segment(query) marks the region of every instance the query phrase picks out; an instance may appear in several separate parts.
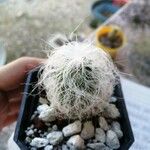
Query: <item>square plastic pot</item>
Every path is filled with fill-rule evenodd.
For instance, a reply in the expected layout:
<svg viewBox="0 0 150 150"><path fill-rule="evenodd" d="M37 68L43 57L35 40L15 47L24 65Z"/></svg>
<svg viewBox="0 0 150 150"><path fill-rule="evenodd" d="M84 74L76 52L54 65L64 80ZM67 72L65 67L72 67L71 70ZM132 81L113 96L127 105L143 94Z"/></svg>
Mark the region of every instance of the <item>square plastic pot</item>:
<svg viewBox="0 0 150 150"><path fill-rule="evenodd" d="M36 109L38 104L39 97L37 89L33 90L34 86L36 83L38 79L38 74L39 68L38 68L29 72L26 82L22 102L20 109L19 117L18 118L15 132L14 136L14 140L20 148L22 150L27 150L29 149L25 142L25 132L26 128L30 125L30 119L33 113ZM131 146L134 141L134 138L130 123L125 103L122 92L121 86L120 84L115 87L114 97L115 96L120 98L117 101L116 105L120 112L121 116L121 117L119 120L124 136L123 137L120 141L121 147L117 150L128 150ZM28 94L31 93L32 91L32 94Z"/></svg>

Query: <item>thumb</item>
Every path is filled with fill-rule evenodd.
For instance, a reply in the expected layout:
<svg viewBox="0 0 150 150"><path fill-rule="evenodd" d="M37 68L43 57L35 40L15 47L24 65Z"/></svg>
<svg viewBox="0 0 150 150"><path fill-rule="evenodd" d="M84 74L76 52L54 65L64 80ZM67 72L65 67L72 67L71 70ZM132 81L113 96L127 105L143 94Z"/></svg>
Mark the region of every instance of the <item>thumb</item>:
<svg viewBox="0 0 150 150"><path fill-rule="evenodd" d="M21 58L20 58L0 68L0 89L4 91L6 91L19 87L22 82L23 84L26 75L28 71L39 65L45 61L42 59L30 57L23 57Z"/></svg>

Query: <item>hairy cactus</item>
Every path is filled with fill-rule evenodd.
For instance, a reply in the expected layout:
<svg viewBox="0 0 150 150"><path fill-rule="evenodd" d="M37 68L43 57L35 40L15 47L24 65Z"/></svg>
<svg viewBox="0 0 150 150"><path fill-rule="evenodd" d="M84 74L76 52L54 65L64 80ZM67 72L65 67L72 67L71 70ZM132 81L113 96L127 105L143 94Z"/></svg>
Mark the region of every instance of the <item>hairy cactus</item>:
<svg viewBox="0 0 150 150"><path fill-rule="evenodd" d="M48 60L42 68L42 72L40 75L39 82L38 84L43 87L46 92L46 96L52 107L57 110L57 115L62 115L66 118L71 119L81 119L86 117L90 117L94 115L97 115L105 109L108 105L109 101L108 101L113 93L114 87L116 85L117 81L118 74L116 68L113 63L110 57L102 50L90 44L86 43L71 42L64 46L60 47L48 55Z"/></svg>

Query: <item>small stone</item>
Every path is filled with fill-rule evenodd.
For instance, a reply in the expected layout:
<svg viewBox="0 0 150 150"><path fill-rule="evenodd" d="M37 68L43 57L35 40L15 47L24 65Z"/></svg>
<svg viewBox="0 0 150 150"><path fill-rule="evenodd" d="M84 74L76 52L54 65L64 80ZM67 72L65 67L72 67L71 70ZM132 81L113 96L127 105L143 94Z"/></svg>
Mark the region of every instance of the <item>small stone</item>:
<svg viewBox="0 0 150 150"><path fill-rule="evenodd" d="M117 98L113 96L112 96L109 101L110 102L115 103L117 100Z"/></svg>
<svg viewBox="0 0 150 150"><path fill-rule="evenodd" d="M48 102L49 101L45 98L41 97L40 96L39 101L41 104L47 104Z"/></svg>
<svg viewBox="0 0 150 150"><path fill-rule="evenodd" d="M32 127L27 127L27 130L30 130L31 128Z"/></svg>
<svg viewBox="0 0 150 150"><path fill-rule="evenodd" d="M94 137L94 127L92 121L88 121L84 123L82 132L81 133L81 137L86 140L91 138Z"/></svg>
<svg viewBox="0 0 150 150"><path fill-rule="evenodd" d="M37 132L37 129L36 128L32 131Z"/></svg>
<svg viewBox="0 0 150 150"><path fill-rule="evenodd" d="M46 150L53 150L53 145L48 145L43 149Z"/></svg>
<svg viewBox="0 0 150 150"><path fill-rule="evenodd" d="M57 131L58 129L57 125L53 125L52 128L53 131Z"/></svg>
<svg viewBox="0 0 150 150"><path fill-rule="evenodd" d="M62 145L62 150L69 150L67 146L68 145Z"/></svg>
<svg viewBox="0 0 150 150"><path fill-rule="evenodd" d="M115 132L111 130L108 130L106 134L106 143L110 148L114 149L118 149L120 146L119 140Z"/></svg>
<svg viewBox="0 0 150 150"><path fill-rule="evenodd" d="M63 135L62 132L58 131L54 131L52 132L47 135L47 139L48 139L50 144L55 145L59 144L63 139Z"/></svg>
<svg viewBox="0 0 150 150"><path fill-rule="evenodd" d="M123 136L123 133L120 126L119 122L113 121L115 122L112 122L111 126L111 130L114 131L117 135L120 140Z"/></svg>
<svg viewBox="0 0 150 150"><path fill-rule="evenodd" d="M52 122L50 121L55 121L56 118L55 113L55 109L51 107L48 108L43 110L42 110L39 116L40 119L46 122L50 122L48 121ZM43 105L44 105L44 104L43 103Z"/></svg>
<svg viewBox="0 0 150 150"><path fill-rule="evenodd" d="M37 110L39 114L43 111L47 109L51 109L49 108L51 107L46 104L41 104L43 105L39 105L37 108Z"/></svg>
<svg viewBox="0 0 150 150"><path fill-rule="evenodd" d="M46 132L44 132L44 136L47 136L48 133Z"/></svg>
<svg viewBox="0 0 150 150"><path fill-rule="evenodd" d="M103 112L103 116L107 118L110 118L115 119L119 117L120 117L120 113L117 107L113 104L108 104L105 108Z"/></svg>
<svg viewBox="0 0 150 150"><path fill-rule="evenodd" d="M51 123L47 122L44 124L49 127L51 126Z"/></svg>
<svg viewBox="0 0 150 150"><path fill-rule="evenodd" d="M29 136L33 135L34 133L35 132L31 129L27 131L26 135Z"/></svg>
<svg viewBox="0 0 150 150"><path fill-rule="evenodd" d="M103 117L99 117L99 124L100 128L101 128L106 131L109 130L109 126L105 118Z"/></svg>
<svg viewBox="0 0 150 150"><path fill-rule="evenodd" d="M50 132L52 131L52 128L50 126L47 131Z"/></svg>
<svg viewBox="0 0 150 150"><path fill-rule="evenodd" d="M75 122L70 124L65 127L64 127L62 131L65 137L67 137L78 133L81 132L81 127L82 125L80 121L75 121Z"/></svg>
<svg viewBox="0 0 150 150"><path fill-rule="evenodd" d="M39 148L46 146L48 144L48 140L44 138L36 138L38 137L34 138L31 142L30 145L34 147Z"/></svg>
<svg viewBox="0 0 150 150"><path fill-rule="evenodd" d="M28 144L29 143L33 140L29 137L26 137L25 140Z"/></svg>
<svg viewBox="0 0 150 150"><path fill-rule="evenodd" d="M106 139L106 136L104 130L100 128L96 128L95 139L100 142L105 143Z"/></svg>
<svg viewBox="0 0 150 150"><path fill-rule="evenodd" d="M33 147L31 147L31 150L37 150L37 148Z"/></svg>
<svg viewBox="0 0 150 150"><path fill-rule="evenodd" d="M71 137L70 138L67 142L67 146L72 150L79 150L77 149L81 150L85 148L84 141L79 135L75 135Z"/></svg>
<svg viewBox="0 0 150 150"><path fill-rule="evenodd" d="M111 149L104 144L102 143L89 143L88 142L87 147L95 150L109 150Z"/></svg>
<svg viewBox="0 0 150 150"><path fill-rule="evenodd" d="M31 120L33 120L36 116L36 114L34 114L31 116Z"/></svg>
<svg viewBox="0 0 150 150"><path fill-rule="evenodd" d="M43 131L39 130L38 133L41 133Z"/></svg>
<svg viewBox="0 0 150 150"><path fill-rule="evenodd" d="M93 143L97 143L98 141L95 139L93 139Z"/></svg>
<svg viewBox="0 0 150 150"><path fill-rule="evenodd" d="M34 127L33 123L30 127L32 130Z"/></svg>
<svg viewBox="0 0 150 150"><path fill-rule="evenodd" d="M34 110L34 114L37 115L38 113L37 109L35 112Z"/></svg>

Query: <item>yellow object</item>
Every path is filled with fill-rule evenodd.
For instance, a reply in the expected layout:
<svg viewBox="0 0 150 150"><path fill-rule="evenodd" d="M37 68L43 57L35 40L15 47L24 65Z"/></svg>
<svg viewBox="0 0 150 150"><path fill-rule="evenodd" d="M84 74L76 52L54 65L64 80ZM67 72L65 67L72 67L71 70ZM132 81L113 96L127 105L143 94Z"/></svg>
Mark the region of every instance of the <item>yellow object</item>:
<svg viewBox="0 0 150 150"><path fill-rule="evenodd" d="M123 47L123 46L125 42L125 37L123 33L119 27L114 25L106 25L108 26L103 26L99 28L96 34L96 45L101 48L105 51L109 53L114 60L116 56L117 55L117 51L122 47ZM99 40L102 36L107 35L109 35L115 31L113 30L117 31L117 36L119 36L121 38L122 42L120 46L116 48L112 48L105 45Z"/></svg>

